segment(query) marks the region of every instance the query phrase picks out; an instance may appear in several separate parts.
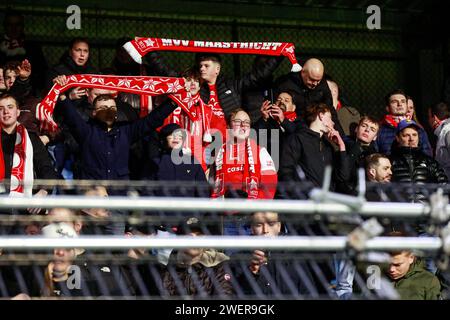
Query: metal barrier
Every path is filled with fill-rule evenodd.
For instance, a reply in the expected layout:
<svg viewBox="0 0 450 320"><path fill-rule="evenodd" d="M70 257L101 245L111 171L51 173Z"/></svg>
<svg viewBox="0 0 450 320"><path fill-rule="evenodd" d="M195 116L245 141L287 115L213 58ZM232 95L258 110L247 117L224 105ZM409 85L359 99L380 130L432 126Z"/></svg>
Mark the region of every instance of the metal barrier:
<svg viewBox="0 0 450 320"><path fill-rule="evenodd" d="M446 261L450 252L450 242L447 213L450 208L444 203L449 192L446 187L435 193L430 203L365 202L358 208L339 203L319 203L315 200L270 200L253 201L234 199L212 200L208 199L147 196L149 189L158 188L167 183L143 182L111 183L118 188L126 188L131 196L88 197L80 195L55 195L44 198L22 198L0 197L0 212L7 210L13 213L0 215L0 226L14 230L13 234L0 236L0 295L7 299L18 293L25 293L35 298L47 298L51 297L85 299L111 298L132 299L210 298L281 299L339 299L341 275L352 273L352 297L358 299L386 299L399 298L384 272L390 260L389 252L412 251L421 261L433 261L443 275L447 273ZM279 237L249 236L251 212L278 212L283 228ZM58 222L81 228L80 236L58 238L24 235L24 229L34 224L39 229L48 224L59 226ZM75 208L79 214L69 217L55 217L52 212L46 215L19 214L25 208L43 208ZM382 237L382 229L397 221L408 227L412 237ZM200 249L213 263L183 264L185 253ZM191 218L195 220L202 236L187 236L179 232ZM104 219L79 213L87 208L107 209L114 213ZM126 223L129 236L105 232L107 224ZM265 261L256 275L251 270L252 260L256 251L264 252ZM60 182L60 190L88 188L88 182L82 188L73 182ZM60 281L55 281L60 273L49 273L56 265L68 265ZM429 236L423 238L414 228L425 220ZM389 189L405 189L400 185L381 186L368 184L367 189L380 188L389 194ZM296 186L307 189L309 194L318 194L308 184ZM431 191L434 186L420 186ZM91 182L91 186L103 184ZM381 225L373 219L377 216Z"/></svg>

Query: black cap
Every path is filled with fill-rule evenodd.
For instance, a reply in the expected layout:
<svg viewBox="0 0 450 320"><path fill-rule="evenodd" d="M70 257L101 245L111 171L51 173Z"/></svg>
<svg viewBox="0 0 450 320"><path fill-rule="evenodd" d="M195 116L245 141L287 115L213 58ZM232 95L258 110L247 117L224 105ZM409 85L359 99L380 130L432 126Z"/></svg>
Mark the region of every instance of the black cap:
<svg viewBox="0 0 450 320"><path fill-rule="evenodd" d="M196 233L204 234L202 227L202 223L200 222L199 218L195 217L189 217L183 221L178 227L177 230L177 234L182 235L195 232Z"/></svg>

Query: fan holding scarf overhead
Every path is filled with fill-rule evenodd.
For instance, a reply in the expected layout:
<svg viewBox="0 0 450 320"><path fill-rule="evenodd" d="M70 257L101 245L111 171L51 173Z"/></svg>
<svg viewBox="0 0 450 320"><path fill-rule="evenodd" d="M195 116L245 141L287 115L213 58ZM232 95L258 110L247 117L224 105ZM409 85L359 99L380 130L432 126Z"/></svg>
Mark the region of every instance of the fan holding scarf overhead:
<svg viewBox="0 0 450 320"><path fill-rule="evenodd" d="M200 95L203 102L210 106L212 113L210 124L210 134L214 137L214 141L222 144L226 139L226 129L227 125L225 120L236 108L244 108L241 95L249 91L262 89L281 62L283 57L287 57L293 65L292 71L299 72L301 68L296 59L293 43L271 42L234 42L191 40L185 40L136 37L135 40L129 41L123 46L136 62L142 63L142 57L150 52L161 51L196 52L196 66L199 70L203 81L200 90ZM252 54L269 56L264 63L241 77L234 79L227 79L221 71L222 63L220 54Z"/></svg>
<svg viewBox="0 0 450 320"><path fill-rule="evenodd" d="M148 135L154 130L163 124L164 119L178 106L170 102L154 110L147 116L132 123L116 123L117 106L113 96L109 95L99 95L94 101L93 119L87 123L80 116L72 103L64 94L60 96L61 103L56 106L60 111L63 117L63 121L68 127L81 149L81 164L80 175L82 179L107 180L129 180L128 157L128 151L132 143ZM131 77L109 76L74 75L68 77L61 75L54 79L55 85L47 96L39 105L37 114L48 124L57 100L61 93L73 86L80 86L119 90L134 93L143 93L152 95L180 93L182 102L187 106L191 103L189 93L184 89L185 79L181 78L155 77Z"/></svg>

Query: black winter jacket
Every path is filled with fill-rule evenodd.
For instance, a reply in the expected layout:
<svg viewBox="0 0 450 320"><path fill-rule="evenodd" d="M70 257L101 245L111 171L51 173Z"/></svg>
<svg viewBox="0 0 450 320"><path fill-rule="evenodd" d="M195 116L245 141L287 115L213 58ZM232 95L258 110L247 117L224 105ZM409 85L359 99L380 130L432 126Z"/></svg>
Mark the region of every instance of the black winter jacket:
<svg viewBox="0 0 450 320"><path fill-rule="evenodd" d="M346 152L335 151L332 144L317 132L305 127L300 129L297 133L291 136L287 141L283 148L279 172L279 181L301 181L305 179L311 181L316 186L320 187L323 183L324 173L325 168L328 164L333 166L333 177L330 189L334 190L336 182L344 182L349 180L349 162ZM299 175L299 171L304 173Z"/></svg>
<svg viewBox="0 0 450 320"><path fill-rule="evenodd" d="M447 183L448 179L440 165L432 158L424 154L419 148L399 147L394 149L390 158L392 165L392 182L405 182L418 184L431 183Z"/></svg>
<svg viewBox="0 0 450 320"><path fill-rule="evenodd" d="M254 122L253 128L258 131L258 144L264 146L267 142L267 148L266 148L274 161L277 169L279 167L279 160L282 153L283 147L285 143L289 136L293 134L300 128L302 124L299 120L291 121L286 118L284 120L280 125L274 119L270 118L266 121L261 117L255 124ZM273 136L272 133L276 133ZM273 132L272 130L277 130ZM278 135L276 134L278 130Z"/></svg>
<svg viewBox="0 0 450 320"><path fill-rule="evenodd" d="M348 194L357 195L358 177L358 172L359 168L364 168L365 164L364 161L367 156L376 152L375 142L372 142L369 146L362 145L360 141L352 141L345 144L349 161L350 173L349 181L346 183L339 183L337 189L341 192Z"/></svg>
<svg viewBox="0 0 450 320"><path fill-rule="evenodd" d="M164 181L177 182L177 186L172 191L169 187L162 188L156 192L161 196L166 196L168 195L178 197L196 197L200 195L196 186L206 189L207 183L206 177L201 165L196 160L193 156L179 154L181 155L179 159L181 163L174 163L172 160L171 153L165 151L160 157L152 159L157 169L154 178L159 181Z"/></svg>
<svg viewBox="0 0 450 320"><path fill-rule="evenodd" d="M218 98L221 107L227 120L231 112L237 108L242 107L242 101L241 94L245 91L253 89L257 89L264 86L272 74L282 61L282 57L268 59L262 66L261 68L255 68L249 73L245 75L240 79L226 79L223 75L219 75L216 82L216 86ZM206 103L208 103L210 98L210 91L207 83L205 82L201 88L200 93L202 100ZM252 112L252 109L247 111Z"/></svg>
<svg viewBox="0 0 450 320"><path fill-rule="evenodd" d="M258 274L253 274L248 267L248 263L233 263L236 278L245 295L255 295L260 290L265 297L284 295L282 296L291 296L297 298L303 294L311 295L315 289L314 283L309 268L304 262L296 261L293 259L286 260L287 253L277 252L267 252L268 263L261 266ZM292 256L291 252L288 256Z"/></svg>
<svg viewBox="0 0 450 320"><path fill-rule="evenodd" d="M330 107L333 121L335 124L335 129L339 131L342 138L345 134L338 119L337 113L333 105L331 92L326 81L323 80L312 90L304 85L303 80L298 72L291 72L286 75L284 75L276 79L274 86L276 90L276 97L279 93L287 90L294 93L294 102L296 106L296 111L299 118L304 119L306 108L313 103L324 103Z"/></svg>
<svg viewBox="0 0 450 320"><path fill-rule="evenodd" d="M50 90L53 85L53 80L56 76L61 75L87 74L93 74L97 71L90 65L89 61L82 67L76 65L72 58L67 54L66 54L61 57L59 64L50 69L47 75L46 83L45 90L46 88L46 93Z"/></svg>
<svg viewBox="0 0 450 320"><path fill-rule="evenodd" d="M53 167L50 157L42 142L37 135L32 132L28 132L29 137L33 147L33 163L34 177L38 179L58 179L57 173ZM16 133L9 134L2 130L1 137L1 145L3 152L4 161L5 167L5 179L10 179L11 175L11 171L13 160L14 150L16 138Z"/></svg>

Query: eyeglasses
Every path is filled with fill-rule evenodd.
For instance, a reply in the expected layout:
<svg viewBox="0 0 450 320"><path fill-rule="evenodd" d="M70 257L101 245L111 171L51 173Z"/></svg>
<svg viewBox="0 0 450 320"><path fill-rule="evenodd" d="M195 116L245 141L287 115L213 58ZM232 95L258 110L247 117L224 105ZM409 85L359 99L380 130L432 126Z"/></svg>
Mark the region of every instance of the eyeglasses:
<svg viewBox="0 0 450 320"><path fill-rule="evenodd" d="M245 121L238 119L234 119L236 120L232 120L232 123L235 125L245 127L250 127L250 121L246 120Z"/></svg>

